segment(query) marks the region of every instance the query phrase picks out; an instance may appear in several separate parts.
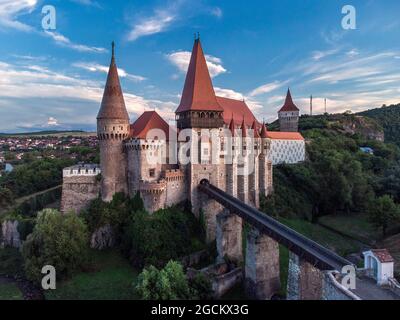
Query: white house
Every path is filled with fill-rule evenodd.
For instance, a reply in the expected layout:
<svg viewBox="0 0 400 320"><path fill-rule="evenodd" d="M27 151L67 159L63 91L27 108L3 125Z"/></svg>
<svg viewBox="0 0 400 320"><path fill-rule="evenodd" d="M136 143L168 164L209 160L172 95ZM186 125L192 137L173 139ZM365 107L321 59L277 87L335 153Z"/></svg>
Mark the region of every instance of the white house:
<svg viewBox="0 0 400 320"><path fill-rule="evenodd" d="M369 275L376 280L378 285L385 285L389 284L388 279L394 277L394 259L390 254L387 249L372 249L363 253L364 257L364 268L370 271Z"/></svg>

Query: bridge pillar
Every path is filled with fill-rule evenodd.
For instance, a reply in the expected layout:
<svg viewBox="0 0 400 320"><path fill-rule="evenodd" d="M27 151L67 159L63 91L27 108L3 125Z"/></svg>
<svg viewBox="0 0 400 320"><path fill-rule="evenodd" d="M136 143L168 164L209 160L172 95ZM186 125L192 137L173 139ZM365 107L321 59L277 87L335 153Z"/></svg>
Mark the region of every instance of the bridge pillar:
<svg viewBox="0 0 400 320"><path fill-rule="evenodd" d="M226 258L236 263L240 263L243 259L242 244L242 219L238 216L229 212L226 208L223 212L217 215L217 234L216 239L218 255L217 261L222 262Z"/></svg>
<svg viewBox="0 0 400 320"><path fill-rule="evenodd" d="M287 282L287 300L300 300L300 291L299 287L300 281L300 275L301 271L300 266L300 261L299 256L290 251L289 252L288 277Z"/></svg>
<svg viewBox="0 0 400 320"><path fill-rule="evenodd" d="M323 272L316 268L308 262L300 258L295 253L289 252L289 259L288 281L287 290L287 300L321 300L322 296L323 282Z"/></svg>
<svg viewBox="0 0 400 320"><path fill-rule="evenodd" d="M280 273L279 250L279 246L277 242L271 238L261 233L258 230L251 228L247 235L246 255L245 268L245 284L246 292L249 297L261 300L268 300L280 290Z"/></svg>

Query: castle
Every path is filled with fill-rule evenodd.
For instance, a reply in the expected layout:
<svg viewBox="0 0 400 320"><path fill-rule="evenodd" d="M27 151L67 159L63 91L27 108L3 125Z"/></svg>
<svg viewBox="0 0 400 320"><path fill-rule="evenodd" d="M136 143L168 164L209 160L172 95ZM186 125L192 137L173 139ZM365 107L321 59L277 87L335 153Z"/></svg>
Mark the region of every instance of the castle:
<svg viewBox="0 0 400 320"><path fill-rule="evenodd" d="M255 118L245 101L216 96L201 44L199 39L195 39L180 104L176 111L176 127L170 125L155 111L144 112L132 125L126 108L118 74L113 45L111 62L100 110L97 117L97 131L100 149L100 167L77 166L64 169L64 180L62 206L63 212L73 209L79 211L89 201L100 194L103 201L111 201L115 193L122 192L132 197L139 191L146 209L150 212L189 200L196 215L200 216L202 212L220 210L217 204L208 204L196 188L203 179L207 179L214 185L254 207L259 207L260 195L268 196L273 191L273 165L281 163L297 163L305 160L305 140L298 131L299 110L294 104L289 89L284 105L279 112L280 132L272 132ZM97 191L96 187L86 187L94 183L100 184ZM93 178L101 172L101 179ZM205 219L215 219L206 215Z"/></svg>

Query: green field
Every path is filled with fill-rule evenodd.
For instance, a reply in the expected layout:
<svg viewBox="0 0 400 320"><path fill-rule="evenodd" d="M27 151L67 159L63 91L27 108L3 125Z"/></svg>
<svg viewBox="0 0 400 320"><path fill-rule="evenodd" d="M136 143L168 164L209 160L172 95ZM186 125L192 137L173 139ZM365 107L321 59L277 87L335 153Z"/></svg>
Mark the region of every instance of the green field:
<svg viewBox="0 0 400 320"><path fill-rule="evenodd" d="M133 288L133 283L137 280L138 273L134 268L129 265L128 261L115 251L91 251L91 267L93 271L78 274L66 281L57 284L57 289L53 291L49 291L45 294L47 299L52 300L123 300L136 299Z"/></svg>
<svg viewBox="0 0 400 320"><path fill-rule="evenodd" d="M381 232L375 229L368 221L366 215L346 215L331 215L322 217L319 219L319 223L324 226L326 226L360 241L365 243L370 244L374 241L379 240L381 236Z"/></svg>
<svg viewBox="0 0 400 320"><path fill-rule="evenodd" d="M0 278L0 300L22 300L23 298L21 291L19 289L15 283L3 283Z"/></svg>
<svg viewBox="0 0 400 320"><path fill-rule="evenodd" d="M283 223L296 231L329 249L334 251L340 255L344 256L348 254L358 252L362 249L362 245L358 241L347 238L316 224L312 224L304 220L298 219L278 219Z"/></svg>

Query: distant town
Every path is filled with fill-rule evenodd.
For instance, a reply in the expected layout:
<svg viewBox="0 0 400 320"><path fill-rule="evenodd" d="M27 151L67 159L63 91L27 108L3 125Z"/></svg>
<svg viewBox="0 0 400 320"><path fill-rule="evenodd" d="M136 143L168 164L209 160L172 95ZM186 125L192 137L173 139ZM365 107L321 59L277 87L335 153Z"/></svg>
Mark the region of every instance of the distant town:
<svg viewBox="0 0 400 320"><path fill-rule="evenodd" d="M11 172L14 166L27 161L44 159L45 158L53 159L58 158L68 158L74 160L79 160L82 154L88 155L90 153L96 153L98 142L97 138L94 134L83 132L61 132L48 134L42 133L36 134L32 133L20 135L0 135L0 177L6 172Z"/></svg>

